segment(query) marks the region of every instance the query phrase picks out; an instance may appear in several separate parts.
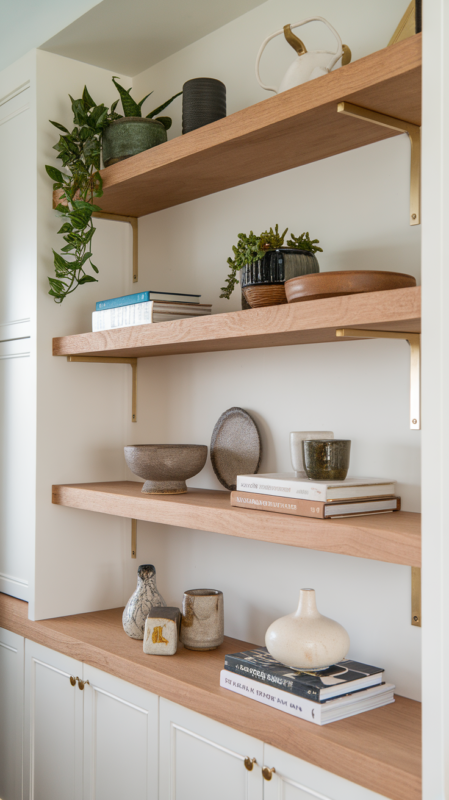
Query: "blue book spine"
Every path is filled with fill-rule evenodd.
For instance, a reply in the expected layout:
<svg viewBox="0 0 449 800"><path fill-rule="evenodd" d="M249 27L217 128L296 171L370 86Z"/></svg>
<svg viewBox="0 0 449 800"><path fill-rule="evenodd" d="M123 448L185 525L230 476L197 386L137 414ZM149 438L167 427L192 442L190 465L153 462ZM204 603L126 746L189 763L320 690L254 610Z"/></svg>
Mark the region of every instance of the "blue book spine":
<svg viewBox="0 0 449 800"><path fill-rule="evenodd" d="M97 302L96 305L96 311L100 311L139 303L149 301L149 291L131 294L131 295L119 297Z"/></svg>

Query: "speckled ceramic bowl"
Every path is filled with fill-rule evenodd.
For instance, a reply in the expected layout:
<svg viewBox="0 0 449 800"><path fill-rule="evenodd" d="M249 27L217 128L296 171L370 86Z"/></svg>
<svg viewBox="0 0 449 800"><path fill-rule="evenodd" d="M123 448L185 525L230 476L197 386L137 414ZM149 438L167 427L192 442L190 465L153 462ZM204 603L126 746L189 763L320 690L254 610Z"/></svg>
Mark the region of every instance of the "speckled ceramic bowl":
<svg viewBox="0 0 449 800"><path fill-rule="evenodd" d="M207 455L207 445L167 445L150 444L146 445L124 446L125 461L132 472L145 480L142 490L143 493L152 494L175 494L187 492L186 480L197 474L205 466Z"/></svg>

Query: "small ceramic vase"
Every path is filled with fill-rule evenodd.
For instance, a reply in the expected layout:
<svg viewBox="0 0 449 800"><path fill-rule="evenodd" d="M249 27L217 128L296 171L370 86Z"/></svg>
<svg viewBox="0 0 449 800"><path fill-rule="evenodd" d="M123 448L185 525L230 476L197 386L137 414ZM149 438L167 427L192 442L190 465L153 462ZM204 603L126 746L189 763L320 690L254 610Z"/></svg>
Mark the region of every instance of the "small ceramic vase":
<svg viewBox="0 0 449 800"><path fill-rule="evenodd" d="M128 636L135 639L144 639L145 622L146 618L153 607L159 606L166 607L166 603L158 591L156 584L156 571L154 565L140 565L138 569L138 578L136 590L128 601L123 613L122 620L123 627Z"/></svg>
<svg viewBox="0 0 449 800"><path fill-rule="evenodd" d="M315 589L301 589L298 608L295 613L282 617L271 624L266 633L265 642L269 653L279 662L296 670L307 671L316 671L324 669L342 660L349 650L350 640L347 632L339 623L319 614L316 604Z"/></svg>
<svg viewBox="0 0 449 800"><path fill-rule="evenodd" d="M217 590L205 589L197 589L184 592L180 637L181 641L187 649L196 650L211 650L216 648L223 642L224 630L223 592Z"/></svg>
<svg viewBox="0 0 449 800"><path fill-rule="evenodd" d="M307 479L307 475L304 468L302 445L303 440L311 439L314 440L328 440L334 438L334 433L331 431L298 431L290 433L290 445L291 461L296 477L300 478Z"/></svg>

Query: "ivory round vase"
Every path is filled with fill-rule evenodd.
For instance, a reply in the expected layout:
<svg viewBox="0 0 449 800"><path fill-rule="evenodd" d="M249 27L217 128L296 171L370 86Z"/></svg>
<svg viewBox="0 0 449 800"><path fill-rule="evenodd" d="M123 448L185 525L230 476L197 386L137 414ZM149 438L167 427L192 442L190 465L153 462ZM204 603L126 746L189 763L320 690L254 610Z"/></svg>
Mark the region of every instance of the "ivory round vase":
<svg viewBox="0 0 449 800"><path fill-rule="evenodd" d="M145 621L150 611L154 607L166 607L166 602L160 594L157 588L156 581L156 571L153 565L145 564L138 567L138 578L136 590L128 601L122 615L122 622L125 633L132 638L144 640Z"/></svg>
<svg viewBox="0 0 449 800"><path fill-rule="evenodd" d="M271 624L266 633L265 641L267 649L272 656L281 663L296 670L309 671L318 671L324 669L342 660L349 650L350 640L347 632L339 623L320 614L316 605L315 589L301 589L297 611L289 615L280 618Z"/></svg>

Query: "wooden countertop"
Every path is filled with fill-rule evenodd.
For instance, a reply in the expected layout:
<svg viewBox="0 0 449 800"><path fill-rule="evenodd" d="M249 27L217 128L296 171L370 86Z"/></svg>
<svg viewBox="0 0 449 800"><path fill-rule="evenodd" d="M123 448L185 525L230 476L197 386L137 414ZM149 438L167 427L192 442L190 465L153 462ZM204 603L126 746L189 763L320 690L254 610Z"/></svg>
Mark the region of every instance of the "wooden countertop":
<svg viewBox="0 0 449 800"><path fill-rule="evenodd" d="M217 650L201 653L180 648L175 657L150 656L143 653L142 642L130 639L121 627L121 608L33 622L28 619L28 604L0 593L0 626L50 648L93 666L241 731L282 750L395 800L421 800L421 704L398 696L394 704L321 727L292 717L220 688L219 673L223 666L225 654L250 648L251 644L227 637Z"/></svg>

